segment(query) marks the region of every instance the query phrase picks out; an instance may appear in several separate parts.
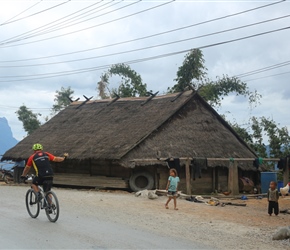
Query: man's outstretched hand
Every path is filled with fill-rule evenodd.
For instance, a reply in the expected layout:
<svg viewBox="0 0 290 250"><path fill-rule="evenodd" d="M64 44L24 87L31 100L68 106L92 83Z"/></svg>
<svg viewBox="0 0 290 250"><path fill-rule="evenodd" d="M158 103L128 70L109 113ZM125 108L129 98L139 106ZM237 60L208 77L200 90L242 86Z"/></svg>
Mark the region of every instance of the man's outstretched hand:
<svg viewBox="0 0 290 250"><path fill-rule="evenodd" d="M69 154L68 153L64 153L63 155L65 159L68 158Z"/></svg>

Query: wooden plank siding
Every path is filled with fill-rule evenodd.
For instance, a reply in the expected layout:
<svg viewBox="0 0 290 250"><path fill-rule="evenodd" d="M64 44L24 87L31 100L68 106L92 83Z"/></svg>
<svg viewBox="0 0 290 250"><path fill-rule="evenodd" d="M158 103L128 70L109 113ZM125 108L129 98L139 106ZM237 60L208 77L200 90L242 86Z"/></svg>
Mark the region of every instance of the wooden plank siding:
<svg viewBox="0 0 290 250"><path fill-rule="evenodd" d="M192 194L202 194L214 192L215 190L222 191L228 191L228 168L224 167L210 168L208 167L206 170L204 169L201 170L201 178L196 177L194 181L191 177L190 183L191 181L191 190ZM158 167L157 172L159 179L159 185L156 187L159 189L165 189L169 175L169 169L166 167ZM185 192L186 188L186 182L185 169L183 165L181 168L181 172L179 175L180 181L179 186L179 190ZM214 179L213 174L216 174ZM215 180L215 183L212 181Z"/></svg>
<svg viewBox="0 0 290 250"><path fill-rule="evenodd" d="M96 176L119 177L125 179L129 179L130 175L131 175L132 169L123 167L115 164L110 161L105 161L87 160L83 160L78 162L76 161L70 161L66 164L52 163L54 173L57 174L76 174L83 175Z"/></svg>
<svg viewBox="0 0 290 250"><path fill-rule="evenodd" d="M88 174L73 174L63 173L61 174L59 173L54 175L54 179L53 183L57 185L80 186L86 187L105 188L110 188L125 189L129 188L128 181L118 177L93 176L91 176Z"/></svg>
<svg viewBox="0 0 290 250"><path fill-rule="evenodd" d="M51 165L55 174L57 173L61 173L80 174L90 174L90 165L88 160L84 160L80 161L72 161L66 162L62 164L60 163L52 162Z"/></svg>

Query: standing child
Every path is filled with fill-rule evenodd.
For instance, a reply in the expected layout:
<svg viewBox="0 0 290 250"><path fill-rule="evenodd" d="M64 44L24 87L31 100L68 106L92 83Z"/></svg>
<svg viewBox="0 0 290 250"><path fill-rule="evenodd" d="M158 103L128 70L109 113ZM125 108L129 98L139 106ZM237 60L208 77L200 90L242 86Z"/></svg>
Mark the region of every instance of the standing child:
<svg viewBox="0 0 290 250"><path fill-rule="evenodd" d="M170 175L168 179L168 183L167 184L166 189L168 192L167 197L168 195L168 199L165 205L166 210L167 209L169 208L168 205L172 198L173 198L174 202L174 209L177 210L178 210L176 202L177 195L178 189L178 184L180 180L178 176L177 177L177 173L176 169L172 168L169 173Z"/></svg>
<svg viewBox="0 0 290 250"><path fill-rule="evenodd" d="M268 214L271 216L274 209L274 214L277 216L279 212L279 208L278 204L279 194L277 188L276 189L277 183L273 181L270 182L270 187L267 194L268 202Z"/></svg>

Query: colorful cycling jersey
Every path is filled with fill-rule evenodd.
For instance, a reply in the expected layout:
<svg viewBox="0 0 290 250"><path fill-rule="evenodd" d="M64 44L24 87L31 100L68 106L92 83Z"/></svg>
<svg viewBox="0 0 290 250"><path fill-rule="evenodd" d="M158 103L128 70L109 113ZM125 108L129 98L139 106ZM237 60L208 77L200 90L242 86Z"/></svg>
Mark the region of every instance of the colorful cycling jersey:
<svg viewBox="0 0 290 250"><path fill-rule="evenodd" d="M36 174L36 176L53 176L53 171L50 165L50 161L53 161L55 157L55 156L47 152L40 151L36 151L35 154L31 155L28 160L26 166L30 167L33 166L35 170Z"/></svg>

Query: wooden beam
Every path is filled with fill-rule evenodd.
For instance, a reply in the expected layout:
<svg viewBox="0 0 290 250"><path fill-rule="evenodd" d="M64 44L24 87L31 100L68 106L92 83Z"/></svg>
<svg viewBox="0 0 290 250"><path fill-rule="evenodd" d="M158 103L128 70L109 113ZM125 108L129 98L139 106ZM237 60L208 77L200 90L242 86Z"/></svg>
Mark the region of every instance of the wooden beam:
<svg viewBox="0 0 290 250"><path fill-rule="evenodd" d="M185 166L186 183L186 193L187 195L191 195L191 184L190 167L189 169L190 165L190 161L192 161L188 158L187 158Z"/></svg>
<svg viewBox="0 0 290 250"><path fill-rule="evenodd" d="M232 195L239 195L238 175L238 169L237 162L231 162L233 161L229 162L228 175L228 191L231 191Z"/></svg>
<svg viewBox="0 0 290 250"><path fill-rule="evenodd" d="M114 93L116 97L106 105L108 106L115 102L119 99L120 99L120 96L115 93Z"/></svg>
<svg viewBox="0 0 290 250"><path fill-rule="evenodd" d="M155 94L151 94L151 95L146 101L141 104L141 106L145 105L145 104L155 97L159 92L158 90Z"/></svg>
<svg viewBox="0 0 290 250"><path fill-rule="evenodd" d="M243 161L253 161L257 158L213 158L197 157L191 158L193 157L179 157L180 160L184 160L191 159L189 160L198 159L207 159L207 161L238 161L236 162ZM146 158L147 159L135 159L129 161L133 162L157 162L164 161L171 157L166 157L168 158L155 158L150 159ZM280 161L280 159L278 158L264 158L261 160L266 161Z"/></svg>
<svg viewBox="0 0 290 250"><path fill-rule="evenodd" d="M207 158L208 161L233 161L231 160L238 161L253 161L257 158ZM278 158L262 158L263 161L280 161L280 159Z"/></svg>
<svg viewBox="0 0 290 250"><path fill-rule="evenodd" d="M234 162L234 188L233 195L239 195L239 184L238 169L238 162Z"/></svg>
<svg viewBox="0 0 290 250"><path fill-rule="evenodd" d="M185 91L185 90L179 93L179 94L175 96L175 98L170 101L173 102L181 96Z"/></svg>
<svg viewBox="0 0 290 250"><path fill-rule="evenodd" d="M233 163L231 162L229 162L228 173L228 190L226 191L230 191L233 192L233 166L232 168Z"/></svg>
<svg viewBox="0 0 290 250"><path fill-rule="evenodd" d="M214 192L216 189L216 168L213 168L212 171L212 191Z"/></svg>
<svg viewBox="0 0 290 250"><path fill-rule="evenodd" d="M92 99L93 97L93 96L89 98L84 95L82 96L84 96L86 100L83 102L78 106L77 107L76 109L80 108L82 106Z"/></svg>

